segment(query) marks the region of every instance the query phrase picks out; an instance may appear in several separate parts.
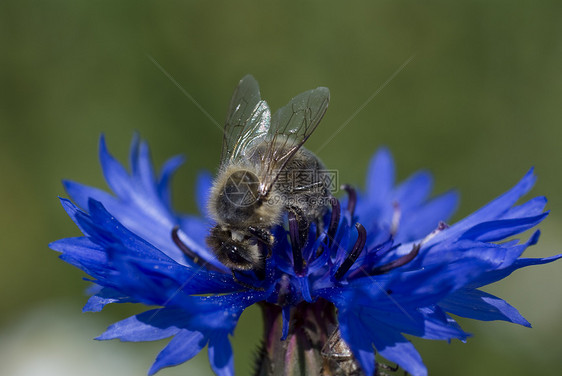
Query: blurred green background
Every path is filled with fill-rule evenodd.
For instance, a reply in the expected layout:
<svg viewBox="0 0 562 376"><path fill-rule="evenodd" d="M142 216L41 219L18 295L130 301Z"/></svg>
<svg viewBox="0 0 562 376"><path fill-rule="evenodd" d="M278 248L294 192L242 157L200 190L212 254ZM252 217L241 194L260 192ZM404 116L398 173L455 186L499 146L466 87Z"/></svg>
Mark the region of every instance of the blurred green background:
<svg viewBox="0 0 562 376"><path fill-rule="evenodd" d="M135 306L108 307L102 314L81 314L81 307L86 302L84 274L57 259L57 254L46 247L50 241L79 234L60 206L56 195L64 195L60 181L63 177L105 188L97 159L98 137L105 132L111 152L124 161L134 131L150 142L156 164L180 152L189 158L174 182L174 203L180 211L195 212L193 181L198 171L216 169L222 135L213 123L150 59L156 60L211 117L222 123L232 93L240 77L251 72L261 84L262 94L275 110L300 92L319 86L329 86L332 96L328 113L307 145L331 168L339 169L341 180L362 186L368 161L378 146L388 145L395 156L400 180L418 168L429 168L436 176L436 193L455 187L461 192L462 201L456 219L461 218L512 186L533 165L539 177L532 195L547 195L552 215L544 222L541 242L526 253L533 258L561 252L562 188L560 145L562 140L562 5L561 1L517 2L380 1L376 2L218 1L117 2L25 1L0 2L0 195L2 260L0 264L0 375L143 375L165 342L140 344L92 341L112 322L143 310ZM534 326L533 330L506 323L461 322L474 336L465 344L414 340L432 375L556 374L562 364L560 338L562 332L561 263L521 271L489 289L515 305ZM259 311L251 309L243 315L233 340L237 373L247 375L261 331ZM204 353L190 363L161 371L161 375L211 374ZM362 109L358 110L413 55L413 59ZM345 127L324 147L324 143L345 123Z"/></svg>

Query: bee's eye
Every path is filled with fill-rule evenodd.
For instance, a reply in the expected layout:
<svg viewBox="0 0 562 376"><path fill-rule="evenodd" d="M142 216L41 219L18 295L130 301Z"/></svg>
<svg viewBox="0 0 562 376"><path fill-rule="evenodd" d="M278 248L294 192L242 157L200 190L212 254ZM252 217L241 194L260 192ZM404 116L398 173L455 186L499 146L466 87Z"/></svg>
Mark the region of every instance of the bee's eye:
<svg viewBox="0 0 562 376"><path fill-rule="evenodd" d="M236 245L232 244L228 244L225 249L227 256L233 263L240 264L244 263L247 261L241 256L240 251L240 247Z"/></svg>

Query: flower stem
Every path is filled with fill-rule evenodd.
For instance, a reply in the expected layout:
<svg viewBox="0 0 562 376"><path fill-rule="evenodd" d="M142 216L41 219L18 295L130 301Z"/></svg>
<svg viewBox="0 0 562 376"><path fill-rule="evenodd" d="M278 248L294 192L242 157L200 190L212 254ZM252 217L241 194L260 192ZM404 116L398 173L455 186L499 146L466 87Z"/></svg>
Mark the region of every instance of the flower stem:
<svg viewBox="0 0 562 376"><path fill-rule="evenodd" d="M325 376L364 375L348 348L339 335L336 316L336 310L333 304L322 299L313 303L303 302L292 309L287 338L283 341L283 328L282 307L269 303L261 303L263 311L265 328L264 335L264 343L256 361L255 376L291 376L320 375Z"/></svg>

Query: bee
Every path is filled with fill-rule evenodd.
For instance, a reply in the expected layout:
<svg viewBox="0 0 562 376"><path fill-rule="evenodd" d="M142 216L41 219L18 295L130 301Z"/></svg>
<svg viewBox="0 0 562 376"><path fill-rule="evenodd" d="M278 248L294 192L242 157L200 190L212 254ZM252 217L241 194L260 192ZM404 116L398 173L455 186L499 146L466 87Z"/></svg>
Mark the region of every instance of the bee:
<svg viewBox="0 0 562 376"><path fill-rule="evenodd" d="M240 80L231 100L224 128L222 151L219 170L210 193L208 204L209 214L216 223L205 240L220 262L232 270L236 279L235 271L254 271L256 275L263 275L265 268L265 259L270 255L274 240L271 230L273 226L282 224L284 213L290 212L298 224L301 241L306 241L310 223L319 220L325 212L330 192L319 172L324 170L324 165L314 154L302 147L305 142L313 132L324 115L329 103L329 89L322 87L302 93L272 115L267 103L261 99L258 83L250 74ZM302 182L296 176L300 174L306 175Z"/></svg>

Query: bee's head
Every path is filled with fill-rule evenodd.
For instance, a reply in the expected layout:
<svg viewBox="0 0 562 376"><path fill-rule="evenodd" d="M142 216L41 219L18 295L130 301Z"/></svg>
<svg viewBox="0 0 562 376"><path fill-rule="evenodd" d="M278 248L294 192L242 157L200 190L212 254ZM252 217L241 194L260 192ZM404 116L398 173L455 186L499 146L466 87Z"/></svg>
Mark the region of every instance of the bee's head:
<svg viewBox="0 0 562 376"><path fill-rule="evenodd" d="M232 231L217 225L211 229L209 236L207 238L207 243L212 249L216 255L218 260L224 265L233 270L253 270L258 271L264 269L264 259L261 253L258 245L256 239L249 234L243 234L238 231Z"/></svg>

